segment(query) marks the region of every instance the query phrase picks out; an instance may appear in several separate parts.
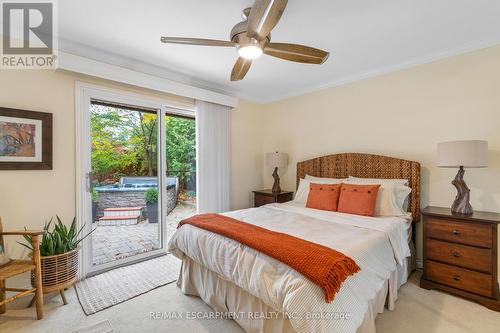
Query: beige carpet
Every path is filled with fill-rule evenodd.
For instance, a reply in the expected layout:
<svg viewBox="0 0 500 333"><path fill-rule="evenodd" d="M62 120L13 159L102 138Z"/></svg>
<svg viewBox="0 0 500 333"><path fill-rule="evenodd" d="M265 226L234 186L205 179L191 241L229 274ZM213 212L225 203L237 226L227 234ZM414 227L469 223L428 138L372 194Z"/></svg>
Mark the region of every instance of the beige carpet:
<svg viewBox="0 0 500 333"><path fill-rule="evenodd" d="M179 311L211 311L200 299L183 295L173 283L100 312L88 317L83 313L73 289L67 293L69 305L63 306L59 297L46 296L46 317L41 321L35 321L34 309L25 309L28 299L15 302L4 315L0 315L0 332L32 333L68 333L109 319L114 332L189 332L204 333L241 332L240 327L231 320L151 320L151 312ZM497 333L500 329L500 313L489 310L479 305L441 292L424 290L418 287L419 272L412 275L411 281L401 288L400 297L393 312L387 311L377 317L377 333L464 333L468 332Z"/></svg>
<svg viewBox="0 0 500 333"><path fill-rule="evenodd" d="M103 321L89 326L79 329L71 333L112 333L113 331L113 327L112 329L111 325L108 320Z"/></svg>

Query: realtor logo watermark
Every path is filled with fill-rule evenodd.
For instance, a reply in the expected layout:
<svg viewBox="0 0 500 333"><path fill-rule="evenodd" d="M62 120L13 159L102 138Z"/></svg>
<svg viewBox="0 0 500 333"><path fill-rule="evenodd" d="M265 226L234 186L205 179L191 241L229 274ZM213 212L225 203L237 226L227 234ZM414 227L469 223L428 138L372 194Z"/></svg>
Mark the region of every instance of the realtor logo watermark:
<svg viewBox="0 0 500 333"><path fill-rule="evenodd" d="M56 0L48 0L14 1L0 0L1 8L1 27L2 41L0 69L55 69L57 57L57 38L55 33L57 29Z"/></svg>

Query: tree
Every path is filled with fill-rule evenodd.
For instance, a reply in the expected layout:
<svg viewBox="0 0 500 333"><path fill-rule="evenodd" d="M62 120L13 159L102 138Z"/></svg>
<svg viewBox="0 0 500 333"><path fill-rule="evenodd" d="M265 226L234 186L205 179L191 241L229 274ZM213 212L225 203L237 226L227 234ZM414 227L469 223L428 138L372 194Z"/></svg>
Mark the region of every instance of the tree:
<svg viewBox="0 0 500 333"><path fill-rule="evenodd" d="M93 104L91 110L92 148L92 171L100 182L111 177L115 182L118 175L138 176L142 175L155 176L157 169L156 157L157 149L156 145L157 137L157 115L138 111L104 106Z"/></svg>
<svg viewBox="0 0 500 333"><path fill-rule="evenodd" d="M194 119L177 117L178 116L167 116L166 121L166 132L167 166L169 174L178 176L181 184L185 189L186 183L193 176L196 169L196 136L195 123Z"/></svg>
<svg viewBox="0 0 500 333"><path fill-rule="evenodd" d="M145 114L141 112L138 112L139 118L140 135L139 136L142 143L142 149L144 150L146 161L146 166L148 170L148 176L155 176L155 169L157 168L156 157L157 127L156 114ZM138 133L133 133L136 135Z"/></svg>
<svg viewBox="0 0 500 333"><path fill-rule="evenodd" d="M156 114L121 108L91 104L92 157L92 171L100 183L108 179L118 182L120 175L135 176L156 176L158 171L157 154L158 123ZM194 119L167 115L166 120L166 144L167 166L170 175L179 177L181 187L185 188L187 183L192 177L196 169L196 135Z"/></svg>
<svg viewBox="0 0 500 333"><path fill-rule="evenodd" d="M101 182L108 178L113 171L119 169L121 164L121 156L118 148L123 146L124 138L120 137L120 133L114 130L121 121L120 114L113 108L105 108L101 106L92 105L91 110L91 131L92 135L91 150L91 162L92 172L97 179Z"/></svg>

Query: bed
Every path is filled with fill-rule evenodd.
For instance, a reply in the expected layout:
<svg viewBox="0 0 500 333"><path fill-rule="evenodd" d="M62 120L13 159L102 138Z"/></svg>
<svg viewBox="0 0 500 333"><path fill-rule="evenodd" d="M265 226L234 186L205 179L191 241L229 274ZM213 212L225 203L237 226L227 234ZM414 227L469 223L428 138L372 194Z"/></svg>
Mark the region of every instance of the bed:
<svg viewBox="0 0 500 333"><path fill-rule="evenodd" d="M177 284L183 293L200 297L215 310L215 318L232 318L247 332L349 332L370 333L375 332L375 318L386 306L390 310L394 309L399 287L405 283L414 265L412 226L420 217L419 204L420 166L417 162L370 154L346 153L325 156L297 163L297 183L307 175L319 177L344 178L351 176L366 178L407 179L408 185L412 190L408 198L408 207L411 217L367 217L307 208L302 204L295 202L276 204L224 213L227 216L275 231L283 232L312 242L333 248L351 257L362 268L359 272L347 278L332 303L326 303L322 290L316 285L288 266L255 250L223 236L189 225L178 229L169 242L169 251L182 260L182 267Z"/></svg>

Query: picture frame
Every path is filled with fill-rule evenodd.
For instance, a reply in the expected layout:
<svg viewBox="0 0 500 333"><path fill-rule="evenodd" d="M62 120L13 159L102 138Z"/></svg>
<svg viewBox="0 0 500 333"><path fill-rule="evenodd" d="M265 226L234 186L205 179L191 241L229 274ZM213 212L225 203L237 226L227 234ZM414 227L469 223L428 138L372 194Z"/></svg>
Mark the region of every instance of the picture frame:
<svg viewBox="0 0 500 333"><path fill-rule="evenodd" d="M48 113L16 109L0 107L0 170L52 170L53 146L52 113Z"/></svg>

